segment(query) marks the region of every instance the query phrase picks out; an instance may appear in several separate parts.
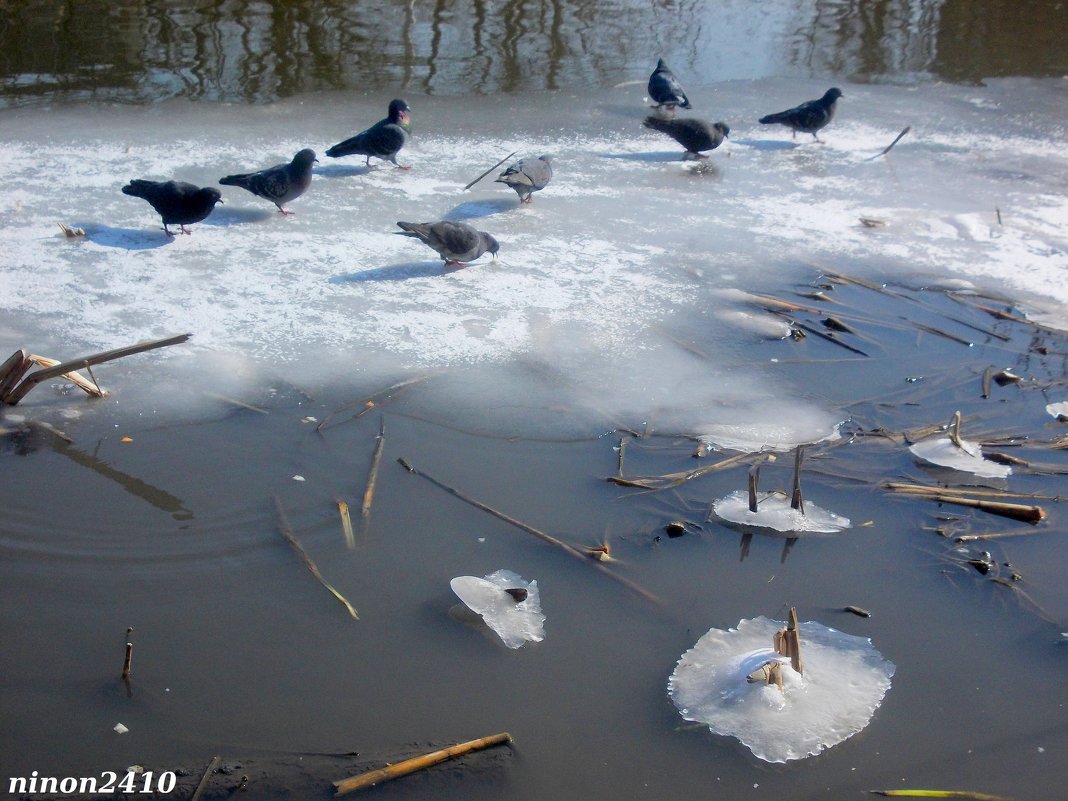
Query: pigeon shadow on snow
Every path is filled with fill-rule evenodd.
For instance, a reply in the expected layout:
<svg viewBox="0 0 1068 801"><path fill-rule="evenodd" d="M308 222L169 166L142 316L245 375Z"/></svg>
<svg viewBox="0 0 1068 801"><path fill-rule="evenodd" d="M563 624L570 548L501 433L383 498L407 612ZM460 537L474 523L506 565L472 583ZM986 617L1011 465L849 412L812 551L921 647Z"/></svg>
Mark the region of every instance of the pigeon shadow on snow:
<svg viewBox="0 0 1068 801"><path fill-rule="evenodd" d="M392 265L333 276L328 279L328 283L340 284L374 282L383 281L398 281L431 277L437 277L448 274L462 268L445 268L442 261L430 262L424 261Z"/></svg>
<svg viewBox="0 0 1068 801"><path fill-rule="evenodd" d="M612 159L647 162L674 162L681 161L683 153L676 151L657 151L655 152L633 153L605 153L599 154L601 158Z"/></svg>
<svg viewBox="0 0 1068 801"><path fill-rule="evenodd" d="M263 221L275 216L282 216L274 209L270 209L251 207L233 207L221 208L217 207L208 219L203 221L204 225L227 226L244 224Z"/></svg>
<svg viewBox="0 0 1068 801"><path fill-rule="evenodd" d="M119 248L133 251L152 249L168 245L174 241L174 237L168 237L162 228L150 229L121 228L95 224L82 224L78 225L86 232L85 239L101 246Z"/></svg>
<svg viewBox="0 0 1068 801"><path fill-rule="evenodd" d="M736 145L751 147L760 151L768 151L791 150L799 147L804 143L792 140L775 140L731 139L730 141Z"/></svg>
<svg viewBox="0 0 1068 801"><path fill-rule="evenodd" d="M462 221L492 216L516 208L519 204L516 199L497 198L491 199L466 201L458 205L445 214L444 219L452 221Z"/></svg>
<svg viewBox="0 0 1068 801"><path fill-rule="evenodd" d="M321 176L325 178L338 178L351 177L365 175L371 172L374 168L363 165L329 164L330 165L320 166L313 170L313 175Z"/></svg>

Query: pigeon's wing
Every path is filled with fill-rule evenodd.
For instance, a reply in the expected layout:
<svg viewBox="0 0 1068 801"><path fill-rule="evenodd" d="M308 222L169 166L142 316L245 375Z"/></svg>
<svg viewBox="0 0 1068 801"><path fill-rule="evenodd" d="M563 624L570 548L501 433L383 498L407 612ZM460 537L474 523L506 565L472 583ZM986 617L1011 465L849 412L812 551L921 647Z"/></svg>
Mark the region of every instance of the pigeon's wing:
<svg viewBox="0 0 1068 801"><path fill-rule="evenodd" d="M405 145L409 132L402 126L383 119L370 128L328 149L326 155L336 157L356 154L384 158L391 158Z"/></svg>
<svg viewBox="0 0 1068 801"><path fill-rule="evenodd" d="M246 188L259 196L277 203L288 199L293 187L286 165L279 165L250 175Z"/></svg>
<svg viewBox="0 0 1068 801"><path fill-rule="evenodd" d="M649 79L648 90L651 98L658 103L675 103L685 108L690 108L688 99L679 81L671 70L664 68L655 71Z"/></svg>
<svg viewBox="0 0 1068 801"><path fill-rule="evenodd" d="M448 255L451 258L460 258L477 252L482 242L482 238L479 232L468 224L445 221L430 224L429 229L430 238L427 242L444 256Z"/></svg>

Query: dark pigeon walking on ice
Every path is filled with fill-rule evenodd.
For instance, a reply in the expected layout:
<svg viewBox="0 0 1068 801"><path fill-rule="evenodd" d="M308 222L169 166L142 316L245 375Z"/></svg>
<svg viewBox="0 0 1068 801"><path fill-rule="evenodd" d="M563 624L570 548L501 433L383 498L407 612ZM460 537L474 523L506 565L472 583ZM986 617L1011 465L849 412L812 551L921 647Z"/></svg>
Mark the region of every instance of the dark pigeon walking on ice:
<svg viewBox="0 0 1068 801"><path fill-rule="evenodd" d="M146 200L161 216L166 236L174 236L167 226L178 225L182 234L191 234L185 226L202 221L211 213L217 203L223 202L219 191L213 187L201 188L189 183L174 181L159 182L142 179L135 179L122 188L122 193Z"/></svg>
<svg viewBox="0 0 1068 801"><path fill-rule="evenodd" d="M397 225L403 229L398 235L415 237L436 251L445 261L445 266L459 267L478 258L488 251L495 257L499 249L499 244L495 238L486 232L479 231L467 223L447 221L428 223L415 223L398 221Z"/></svg>
<svg viewBox="0 0 1068 801"><path fill-rule="evenodd" d="M337 158L352 155L366 155L366 165L370 166L371 156L390 161L402 169L410 169L410 165L402 165L397 162L397 155L407 142L411 133L410 108L406 101L398 98L390 101L387 118L380 120L371 127L340 143L333 146L326 151L327 156Z"/></svg>
<svg viewBox="0 0 1068 801"><path fill-rule="evenodd" d="M240 187L275 204L283 215L293 214L284 208L284 204L301 196L309 188L312 178L312 165L318 161L314 151L306 148L297 152L291 162L281 164L252 173L230 175L220 179L219 184Z"/></svg>
<svg viewBox="0 0 1068 801"><path fill-rule="evenodd" d="M645 127L662 132L670 136L686 149L682 159L691 158L702 159L708 157L701 152L716 149L729 134L730 130L729 126L721 121L711 124L703 120L693 118L677 119L666 119L650 114L643 122Z"/></svg>
<svg viewBox="0 0 1068 801"><path fill-rule="evenodd" d="M522 203L530 203L532 199L532 193L543 189L552 179L553 173L550 155L544 155L534 159L521 159L503 171L495 181L503 183L516 191Z"/></svg>
<svg viewBox="0 0 1068 801"><path fill-rule="evenodd" d="M658 106L673 110L677 107L691 109L690 103L679 81L661 58L649 79L647 89L649 96Z"/></svg>
<svg viewBox="0 0 1068 801"><path fill-rule="evenodd" d="M817 132L831 122L835 114L837 100L844 95L839 88L831 88L819 99L805 102L798 106L778 113L767 115L759 119L760 124L782 124L791 128L795 139L797 132L811 133L818 143L823 141L817 136Z"/></svg>

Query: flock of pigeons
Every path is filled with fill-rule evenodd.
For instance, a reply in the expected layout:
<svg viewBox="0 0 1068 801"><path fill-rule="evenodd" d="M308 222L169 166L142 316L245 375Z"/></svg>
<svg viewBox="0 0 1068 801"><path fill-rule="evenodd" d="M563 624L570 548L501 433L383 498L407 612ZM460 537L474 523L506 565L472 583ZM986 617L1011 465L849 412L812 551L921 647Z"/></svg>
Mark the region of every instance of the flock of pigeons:
<svg viewBox="0 0 1068 801"><path fill-rule="evenodd" d="M646 116L643 125L672 137L686 149L683 158L707 158L706 152L718 147L731 130L724 122L709 123L693 117L675 118L676 109L692 107L679 81L661 58L648 81L648 95L656 104L656 113ZM160 182L136 178L121 189L126 194L144 199L161 215L166 235L173 236L168 226L177 224L181 233L190 233L185 226L204 220L222 199L218 189L177 181ZM367 129L327 149L326 155L333 158L363 155L369 167L371 156L391 162L400 169L411 169L396 160L411 135L411 107L402 99L393 99L389 105L388 116ZM316 153L307 147L296 153L291 162L248 173L225 176L219 180L220 185L237 186L274 203L283 215L291 214L283 205L301 196L310 186ZM460 267L488 252L496 256L500 245L494 237L463 222L444 221L423 223L399 222L400 235L415 237L432 248L444 259L446 266ZM819 143L817 133L833 119L838 98L843 96L840 90L832 87L820 98L759 119L760 124L782 124L797 132L811 133ZM550 182L553 173L550 155L520 160L501 173L496 180L514 189L523 203L530 203L533 192L543 189Z"/></svg>

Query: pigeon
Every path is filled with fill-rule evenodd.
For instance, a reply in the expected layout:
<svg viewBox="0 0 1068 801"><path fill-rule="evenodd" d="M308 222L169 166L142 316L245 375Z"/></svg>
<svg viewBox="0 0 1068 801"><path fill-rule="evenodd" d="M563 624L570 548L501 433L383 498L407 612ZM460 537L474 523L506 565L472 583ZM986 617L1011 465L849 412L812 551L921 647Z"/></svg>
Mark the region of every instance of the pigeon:
<svg viewBox="0 0 1068 801"><path fill-rule="evenodd" d="M402 169L409 169L411 165L400 165L395 157L407 142L411 133L410 108L406 101L398 98L390 101L387 118L381 120L371 127L340 143L333 146L326 151L327 156L335 158L356 154L366 156L366 165L370 167L370 157L374 156L392 162Z"/></svg>
<svg viewBox="0 0 1068 801"><path fill-rule="evenodd" d="M686 109L691 109L691 105L681 85L672 71L668 68L663 59L659 59L656 68L649 78L647 90L650 97L659 107L666 107L673 110L676 106Z"/></svg>
<svg viewBox="0 0 1068 801"><path fill-rule="evenodd" d="M241 187L260 197L272 201L283 215L293 214L284 208L283 204L293 200L302 195L309 187L312 177L312 165L318 161L314 151L306 148L297 152L290 163L277 165L253 173L229 175L220 179L219 184Z"/></svg>
<svg viewBox="0 0 1068 801"><path fill-rule="evenodd" d="M123 193L146 200L161 216L167 236L174 236L167 226L173 224L179 225L181 234L191 234L185 226L202 221L211 213L217 203L223 202L219 191L213 187L201 188L189 183L174 181L159 182L142 179L135 179L122 188Z"/></svg>
<svg viewBox="0 0 1068 801"><path fill-rule="evenodd" d="M778 113L767 115L759 119L760 124L782 124L791 128L795 139L798 131L812 134L817 142L822 142L817 135L817 131L823 128L833 119L836 109L836 101L844 95L839 88L831 88L819 99L806 102L798 106Z"/></svg>
<svg viewBox="0 0 1068 801"><path fill-rule="evenodd" d="M462 222L442 221L430 223L415 223L398 221L397 224L402 230L398 235L415 237L436 251L445 261L445 266L459 267L478 258L488 251L495 257L499 249L499 244L495 238L486 232L476 230L473 226Z"/></svg>
<svg viewBox="0 0 1068 801"><path fill-rule="evenodd" d="M502 182L516 191L522 203L530 203L532 199L532 193L543 189L551 180L553 173L550 155L544 155L534 159L521 159L501 173L495 182Z"/></svg>
<svg viewBox="0 0 1068 801"><path fill-rule="evenodd" d="M679 119L664 119L650 114L644 121L643 126L669 135L686 149L683 158L708 158L701 151L712 150L718 147L730 132L729 126L721 121L711 124L703 120L693 118Z"/></svg>

